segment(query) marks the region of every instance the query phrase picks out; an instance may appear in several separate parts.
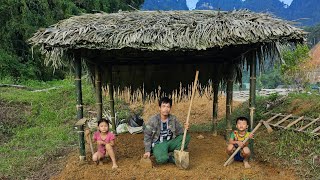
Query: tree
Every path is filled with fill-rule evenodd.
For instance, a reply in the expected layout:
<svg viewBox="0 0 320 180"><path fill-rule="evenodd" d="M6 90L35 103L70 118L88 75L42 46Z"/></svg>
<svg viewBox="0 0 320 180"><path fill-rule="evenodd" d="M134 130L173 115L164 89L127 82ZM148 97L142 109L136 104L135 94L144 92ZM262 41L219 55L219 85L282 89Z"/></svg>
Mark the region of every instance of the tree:
<svg viewBox="0 0 320 180"><path fill-rule="evenodd" d="M306 75L307 71L303 70L303 66L300 65L304 63L309 59L309 49L307 45L297 45L296 49L295 50L287 49L282 52L282 58L284 62L281 66L281 73L286 81L287 82L294 82L294 84L296 84L300 87L304 87L308 81Z"/></svg>
<svg viewBox="0 0 320 180"><path fill-rule="evenodd" d="M32 79L47 80L54 78L58 78L61 74L62 70L58 70L54 77L53 74L53 69L44 65L40 53L35 51L32 55L30 45L25 41L29 38L40 28L46 27L68 17L82 13L93 13L101 11L110 12L117 12L119 9L126 10L138 9L143 1L144 0L2 0L0 4L0 25L0 39L2 40L0 43L0 63L1 77L10 76L17 80L24 78Z"/></svg>

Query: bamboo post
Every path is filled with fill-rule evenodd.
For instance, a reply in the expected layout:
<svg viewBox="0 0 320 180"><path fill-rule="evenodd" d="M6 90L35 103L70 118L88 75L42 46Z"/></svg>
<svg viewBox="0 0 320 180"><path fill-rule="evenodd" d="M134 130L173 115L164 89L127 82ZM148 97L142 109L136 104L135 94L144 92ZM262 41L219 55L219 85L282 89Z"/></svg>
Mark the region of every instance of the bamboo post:
<svg viewBox="0 0 320 180"><path fill-rule="evenodd" d="M112 78L112 65L108 65L107 71L108 75L107 75L109 91L109 100L111 111L111 120L112 126L112 130L116 135L116 127L115 118L114 101L114 94Z"/></svg>
<svg viewBox="0 0 320 180"><path fill-rule="evenodd" d="M217 125L218 109L218 95L219 85L218 81L214 81L213 90L213 135L216 136L217 136Z"/></svg>
<svg viewBox="0 0 320 180"><path fill-rule="evenodd" d="M253 53L252 62L251 60L250 67L250 88L249 101L250 119L250 131L252 131L254 123L255 104L256 96L256 63L257 63L256 59L256 55L257 54ZM253 140L250 140L249 148L250 148L251 152L251 156L252 158L254 154L253 145Z"/></svg>
<svg viewBox="0 0 320 180"><path fill-rule="evenodd" d="M77 100L77 106L76 104L77 112L77 119L79 120L83 118L83 110L82 93L81 74L82 69L81 66L81 56L78 55L80 54L76 54L74 55L75 71L75 81ZM77 127L79 135L79 145L80 157L79 155L80 161L84 161L86 159L84 134L84 128L83 123L82 125L78 125Z"/></svg>
<svg viewBox="0 0 320 180"><path fill-rule="evenodd" d="M101 81L101 71L97 64L95 66L95 83L96 99L97 116L97 120L100 120L102 117L102 98Z"/></svg>
<svg viewBox="0 0 320 180"><path fill-rule="evenodd" d="M232 106L232 98L233 84L233 80L231 79L230 78L227 82L227 89L226 106L226 122L227 120L226 125L226 139L229 140L231 131L232 131L232 122L231 118Z"/></svg>

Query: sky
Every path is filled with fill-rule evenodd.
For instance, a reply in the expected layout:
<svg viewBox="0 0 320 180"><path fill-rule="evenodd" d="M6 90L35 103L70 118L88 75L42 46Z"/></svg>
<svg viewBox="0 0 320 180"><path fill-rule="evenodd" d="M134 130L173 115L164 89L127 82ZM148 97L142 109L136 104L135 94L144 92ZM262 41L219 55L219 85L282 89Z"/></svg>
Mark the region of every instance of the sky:
<svg viewBox="0 0 320 180"><path fill-rule="evenodd" d="M187 4L187 5L189 8L190 9L195 9L196 5L196 2L197 4L198 0L186 0ZM293 0L279 0L285 3L286 4L290 5L292 1Z"/></svg>

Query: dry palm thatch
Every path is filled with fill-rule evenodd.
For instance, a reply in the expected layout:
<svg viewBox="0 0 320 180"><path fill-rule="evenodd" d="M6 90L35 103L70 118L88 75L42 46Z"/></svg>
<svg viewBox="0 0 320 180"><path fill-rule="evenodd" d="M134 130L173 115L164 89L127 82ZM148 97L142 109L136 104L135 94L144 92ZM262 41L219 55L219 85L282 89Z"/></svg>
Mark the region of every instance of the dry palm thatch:
<svg viewBox="0 0 320 180"><path fill-rule="evenodd" d="M300 42L304 41L305 32L291 25L286 21L279 19L267 14L258 13L254 13L244 10L239 11L226 12L214 11L148 11L122 12L110 14L103 13L93 14L86 14L79 16L75 16L61 21L45 29L41 29L37 32L29 40L30 44L41 46L42 52L46 54L50 64L55 65L59 64L60 57L67 51L82 48L87 49L110 50L128 48L151 51L183 51L206 50L212 48L221 48L233 45L241 45L261 43L263 44L287 41Z"/></svg>

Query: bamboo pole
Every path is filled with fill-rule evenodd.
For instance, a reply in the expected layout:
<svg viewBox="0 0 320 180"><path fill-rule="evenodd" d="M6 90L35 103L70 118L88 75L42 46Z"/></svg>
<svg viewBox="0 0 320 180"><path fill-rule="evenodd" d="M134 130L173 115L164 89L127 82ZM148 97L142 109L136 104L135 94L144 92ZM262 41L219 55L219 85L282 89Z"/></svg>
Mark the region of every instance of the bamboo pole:
<svg viewBox="0 0 320 180"><path fill-rule="evenodd" d="M224 164L224 166L230 165L229 164L234 157L242 147L239 146L233 153L229 158ZM262 122L259 122L255 128L254 128L250 134L252 134L256 132L262 124ZM250 138L248 136L243 142L244 145Z"/></svg>
<svg viewBox="0 0 320 180"><path fill-rule="evenodd" d="M254 123L254 114L255 108L256 90L256 60L253 56L251 63L250 64L250 88L249 101L250 119L250 131L252 131Z"/></svg>
<svg viewBox="0 0 320 180"><path fill-rule="evenodd" d="M257 65L256 57L256 53L253 53L252 58L250 65L250 88L249 101L250 119L250 131L252 131L254 123L255 104L256 96L256 63ZM255 156L254 155L254 151L253 146L254 141L252 140L250 140L249 148L250 148L252 156L251 154L251 157Z"/></svg>
<svg viewBox="0 0 320 180"><path fill-rule="evenodd" d="M97 116L97 120L100 120L102 117L102 97L101 80L101 71L97 64L95 66L95 84L96 96L96 100Z"/></svg>
<svg viewBox="0 0 320 180"><path fill-rule="evenodd" d="M227 120L226 125L226 139L229 140L231 131L232 131L232 122L231 118L232 106L232 98L233 84L233 80L231 79L230 78L227 82L227 89L226 106L226 122Z"/></svg>
<svg viewBox="0 0 320 180"><path fill-rule="evenodd" d="M83 110L82 93L81 74L82 69L81 66L81 57L77 52L74 56L75 74L75 81L77 100L77 106L76 104L77 110L77 119L79 120L83 118ZM85 147L84 132L84 128L83 123L82 125L78 125L77 127L79 135L79 145L80 157L79 155L80 161L84 161L86 158Z"/></svg>
<svg viewBox="0 0 320 180"><path fill-rule="evenodd" d="M112 78L112 65L108 65L107 72L108 76L107 74L107 78L108 84L107 82L109 89L109 100L111 111L111 120L112 126L112 130L116 135L116 129L115 118L114 101L114 94Z"/></svg>
<svg viewBox="0 0 320 180"><path fill-rule="evenodd" d="M218 95L219 85L218 81L216 81L214 82L213 91L213 135L216 136L217 136L217 125L218 109Z"/></svg>

